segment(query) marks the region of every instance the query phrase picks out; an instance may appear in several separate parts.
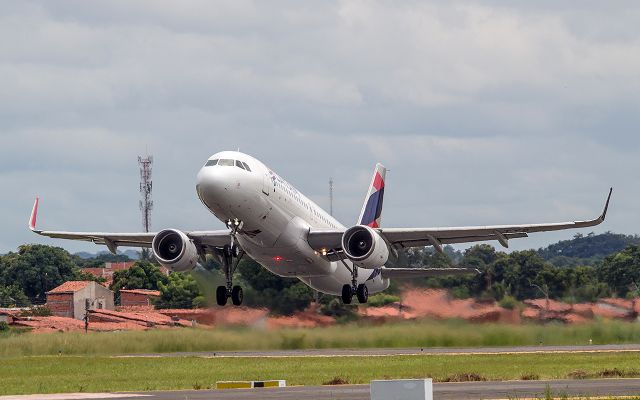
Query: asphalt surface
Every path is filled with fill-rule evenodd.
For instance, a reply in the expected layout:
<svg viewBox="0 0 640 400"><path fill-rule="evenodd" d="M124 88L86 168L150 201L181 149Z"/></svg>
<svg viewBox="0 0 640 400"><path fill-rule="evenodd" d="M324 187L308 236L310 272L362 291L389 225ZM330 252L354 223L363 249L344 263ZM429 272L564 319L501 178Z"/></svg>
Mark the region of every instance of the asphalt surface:
<svg viewBox="0 0 640 400"><path fill-rule="evenodd" d="M418 355L431 354L502 354L525 353L552 353L557 352L561 353L568 352L605 352L640 351L640 344L624 344L622 345L596 345L574 346L522 346L500 347L458 348L394 348L372 349L315 349L293 350L249 351L190 352L137 354L126 355L114 357L183 357L187 356L206 357L303 357L368 356Z"/></svg>
<svg viewBox="0 0 640 400"><path fill-rule="evenodd" d="M548 387L555 396L631 396L640 394L640 379L600 379L593 380L518 381L439 383L434 384L434 399L442 400L451 399L465 400L478 399L543 398ZM342 386L291 387L287 388L210 390L190 391L176 391L104 394L104 398L97 394L90 394L50 395L26 396L0 396L0 400L24 400L29 399L52 400L113 399L117 398L125 400L171 400L175 399L190 400L236 399L327 400L365 400L370 398L369 385L346 385Z"/></svg>

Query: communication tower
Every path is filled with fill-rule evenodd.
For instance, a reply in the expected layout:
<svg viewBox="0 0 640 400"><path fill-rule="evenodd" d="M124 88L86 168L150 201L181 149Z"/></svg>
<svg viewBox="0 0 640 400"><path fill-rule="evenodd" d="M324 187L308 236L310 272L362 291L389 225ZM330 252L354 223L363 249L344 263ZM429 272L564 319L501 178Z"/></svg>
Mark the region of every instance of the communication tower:
<svg viewBox="0 0 640 400"><path fill-rule="evenodd" d="M139 156L138 161L140 172L140 188L139 188L142 198L139 203L139 205L142 215L142 224L145 232L149 232L151 225L151 210L153 209L152 192L152 171L153 157L149 155L145 157ZM143 248L142 253L142 259L149 259L149 254L148 249Z"/></svg>

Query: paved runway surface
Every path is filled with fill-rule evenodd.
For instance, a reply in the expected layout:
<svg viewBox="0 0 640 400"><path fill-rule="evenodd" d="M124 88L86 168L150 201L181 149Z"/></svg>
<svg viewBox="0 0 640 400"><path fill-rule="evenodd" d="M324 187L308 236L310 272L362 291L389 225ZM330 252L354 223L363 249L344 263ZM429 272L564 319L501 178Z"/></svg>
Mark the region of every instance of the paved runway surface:
<svg viewBox="0 0 640 400"><path fill-rule="evenodd" d="M458 399L462 400L481 399L536 398L544 396L547 386L557 396L604 396L608 395L627 396L640 394L640 379L601 379L597 380L516 381L490 382L440 383L434 384L434 399ZM345 385L339 386L296 387L267 389L239 389L217 390L152 392L105 394L101 398L99 394L48 395L28 396L0 396L0 400L20 400L33 399L50 400L111 399L118 398L124 400L171 400L175 399L188 400L223 399L221 400L242 399L323 400L366 400L370 398L369 385Z"/></svg>
<svg viewBox="0 0 640 400"><path fill-rule="evenodd" d="M501 347L457 348L396 348L374 349L316 349L294 350L250 351L191 352L146 354L135 354L115 357L179 357L188 356L211 357L312 357L353 356L378 356L401 355L434 354L494 354L517 353L530 353L543 352L547 353L560 352L603 352L640 351L640 344L625 344L621 345L596 345L574 346L523 346Z"/></svg>

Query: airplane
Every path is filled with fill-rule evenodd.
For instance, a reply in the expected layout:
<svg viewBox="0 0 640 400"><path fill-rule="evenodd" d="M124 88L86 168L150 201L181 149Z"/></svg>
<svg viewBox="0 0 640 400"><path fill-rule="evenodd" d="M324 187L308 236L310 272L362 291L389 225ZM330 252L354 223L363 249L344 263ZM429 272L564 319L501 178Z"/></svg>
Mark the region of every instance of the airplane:
<svg viewBox="0 0 640 400"><path fill-rule="evenodd" d="M158 263L173 271L188 271L211 255L220 260L227 284L216 289L216 304L224 306L230 297L233 304L239 307L243 299L242 287L233 284L233 274L245 253L275 275L297 278L315 290L328 294L340 296L344 304L351 304L354 294L360 303L366 303L369 295L387 289L392 278L455 275L479 272L469 268L392 268L402 248L432 246L441 253L445 244L496 241L507 249L509 240L527 237L529 233L561 230L596 226L605 220L612 192L611 188L601 215L592 220L541 224L424 228L381 228L381 218L387 169L381 164L376 165L357 223L349 228L343 225L259 160L247 154L234 151L222 151L211 156L197 174L196 192L203 205L218 219L226 224L227 230L201 231L183 231L176 229L166 229L153 233L121 233L49 231L36 229L39 198L35 200L28 227L37 234L53 238L88 241L105 246L115 254L119 246L150 248Z"/></svg>

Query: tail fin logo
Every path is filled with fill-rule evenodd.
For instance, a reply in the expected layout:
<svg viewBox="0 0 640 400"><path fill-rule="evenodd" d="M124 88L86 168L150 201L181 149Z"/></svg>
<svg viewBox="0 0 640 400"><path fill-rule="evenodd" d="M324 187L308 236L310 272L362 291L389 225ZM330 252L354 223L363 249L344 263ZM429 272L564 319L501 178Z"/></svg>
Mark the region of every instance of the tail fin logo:
<svg viewBox="0 0 640 400"><path fill-rule="evenodd" d="M380 164L377 164L365 202L359 220L359 224L376 228L380 227L381 217L383 202L385 183L386 168Z"/></svg>

